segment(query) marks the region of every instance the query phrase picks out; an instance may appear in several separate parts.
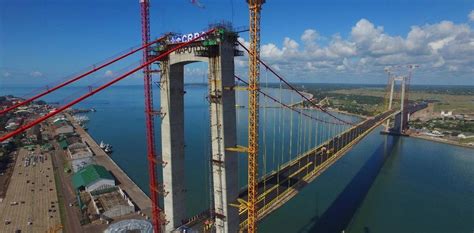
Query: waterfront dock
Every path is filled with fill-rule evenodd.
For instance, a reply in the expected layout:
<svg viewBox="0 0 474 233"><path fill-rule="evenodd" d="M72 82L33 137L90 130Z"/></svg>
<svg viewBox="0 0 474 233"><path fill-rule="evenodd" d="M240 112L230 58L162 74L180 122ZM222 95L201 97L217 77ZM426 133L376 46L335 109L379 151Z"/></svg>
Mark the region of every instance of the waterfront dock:
<svg viewBox="0 0 474 233"><path fill-rule="evenodd" d="M139 209L143 213L150 217L151 217L151 200L128 176L104 151L90 135L68 114L66 114L67 118L73 125L77 134L80 135L84 142L88 144L90 148L93 152L95 156L93 157L96 163L105 167L109 171L111 172L118 182L121 189L128 194L128 195Z"/></svg>

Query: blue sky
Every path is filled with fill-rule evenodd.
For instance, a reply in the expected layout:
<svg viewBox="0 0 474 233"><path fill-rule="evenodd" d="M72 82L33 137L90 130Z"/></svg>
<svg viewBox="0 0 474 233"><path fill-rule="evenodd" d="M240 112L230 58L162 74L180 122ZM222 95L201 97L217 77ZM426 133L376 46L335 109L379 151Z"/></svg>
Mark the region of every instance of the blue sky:
<svg viewBox="0 0 474 233"><path fill-rule="evenodd" d="M474 53L474 12L471 21L468 17L474 9L474 2L466 0L403 0L399 1L377 0L311 0L292 1L286 0L268 0L264 7L262 15L262 57L267 60L291 81L300 82L385 83L383 67L390 64L419 63L423 66L417 74L420 78L414 83L439 84L474 84ZM0 84L42 84L61 79L140 43L141 38L138 0L84 0L80 1L66 0L0 0ZM203 30L208 24L221 20L231 21L236 26L246 26L248 22L248 10L244 0L200 0L206 9L196 8L186 0L152 0L151 17L152 35L157 36L165 32L191 32ZM140 57L133 57L108 70L98 72L97 77L108 76L137 61ZM201 76L205 74L206 64L188 67L189 75ZM238 58L236 62L237 72L245 76L246 58ZM409 33L422 32L423 36L418 38L420 43L415 46ZM140 83L137 77L124 83ZM248 34L242 34L243 40L247 39ZM300 74L294 70L304 70Z"/></svg>

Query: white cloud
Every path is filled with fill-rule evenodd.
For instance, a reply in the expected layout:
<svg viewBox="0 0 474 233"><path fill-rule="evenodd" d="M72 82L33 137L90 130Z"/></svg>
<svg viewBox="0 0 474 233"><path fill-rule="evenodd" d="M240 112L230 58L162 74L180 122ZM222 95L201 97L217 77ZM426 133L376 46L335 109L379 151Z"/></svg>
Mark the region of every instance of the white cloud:
<svg viewBox="0 0 474 233"><path fill-rule="evenodd" d="M319 34L316 30L312 29L308 29L304 31L301 37L301 41L306 45L308 46L312 46L317 42L315 41L319 38Z"/></svg>
<svg viewBox="0 0 474 233"><path fill-rule="evenodd" d="M107 77L112 77L114 74L115 73L111 70L107 70L106 72L105 70L104 76Z"/></svg>
<svg viewBox="0 0 474 233"><path fill-rule="evenodd" d="M470 21L474 21L474 10L473 10L469 13L468 17Z"/></svg>
<svg viewBox="0 0 474 233"><path fill-rule="evenodd" d="M275 44L271 43L260 46L262 47L261 48L261 51L260 56L264 58L279 58L283 55L283 51L278 48Z"/></svg>
<svg viewBox="0 0 474 233"><path fill-rule="evenodd" d="M363 76L369 74L383 74L383 67L393 65L418 64L422 67L418 72L424 72L434 76L443 77L453 71L466 76L472 75L472 67L474 67L474 30L467 24L456 24L450 21L442 21L438 23L412 26L409 32L405 35L390 35L384 31L383 27L375 24L366 19L360 19L352 28L345 39L338 34L326 37L321 35L314 29L308 29L303 31L298 41L288 37L284 37L280 45L274 42L261 45L261 57L271 65L276 65L280 69L282 74L286 74L291 77L304 77L308 78L321 77L334 73L359 74ZM246 58L239 58L238 67L246 67ZM249 43L240 38L241 42L248 45ZM326 41L319 38L331 38Z"/></svg>
<svg viewBox="0 0 474 233"><path fill-rule="evenodd" d="M42 77L43 75L43 73L39 71L32 71L31 73L30 71L30 76L35 77Z"/></svg>
<svg viewBox="0 0 474 233"><path fill-rule="evenodd" d="M2 74L3 77L10 77L11 75L11 73L7 71L4 71Z"/></svg>
<svg viewBox="0 0 474 233"><path fill-rule="evenodd" d="M352 27L351 36L353 41L360 44L365 44L373 41L381 35L383 31L383 27L377 27L376 29L375 25L366 19L362 19L358 21L354 27Z"/></svg>

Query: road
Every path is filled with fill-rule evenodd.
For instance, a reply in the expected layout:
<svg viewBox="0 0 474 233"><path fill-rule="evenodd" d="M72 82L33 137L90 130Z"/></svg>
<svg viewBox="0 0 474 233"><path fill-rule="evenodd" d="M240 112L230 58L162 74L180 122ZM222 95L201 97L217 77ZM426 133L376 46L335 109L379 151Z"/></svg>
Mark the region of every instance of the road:
<svg viewBox="0 0 474 233"><path fill-rule="evenodd" d="M53 165L49 154L41 154L38 147L34 152L30 152L24 149L20 149L15 165L11 181L4 200L0 204L1 232L14 232L17 230L24 232L44 232L60 223L60 219L56 186L54 180ZM28 158L31 158L28 164L24 161Z"/></svg>
<svg viewBox="0 0 474 233"><path fill-rule="evenodd" d="M76 200L76 196L74 190L72 186L71 175L64 172L64 166L66 163L67 154L63 151L55 140L51 140L51 142L54 146L55 150L52 152L53 156L52 157L54 169L56 176L59 180L60 187L58 190L58 194L61 201L60 203L62 206L62 210L64 210L63 217L64 215L63 223L64 231L68 233L84 232L81 224L80 223L80 211L77 206L70 207L68 203L74 203ZM54 135L54 134L50 129L50 135Z"/></svg>

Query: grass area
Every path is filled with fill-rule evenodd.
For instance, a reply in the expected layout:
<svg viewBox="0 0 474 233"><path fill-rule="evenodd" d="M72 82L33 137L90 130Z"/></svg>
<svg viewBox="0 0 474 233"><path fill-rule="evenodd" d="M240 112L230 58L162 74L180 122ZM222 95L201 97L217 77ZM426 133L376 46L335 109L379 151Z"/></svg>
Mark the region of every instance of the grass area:
<svg viewBox="0 0 474 233"><path fill-rule="evenodd" d="M464 113L474 113L474 96L465 94L463 92L460 94L452 93L448 94L446 93L437 93L433 91L417 90L411 90L409 94L410 100L430 100L437 101L434 106L434 112L448 111L452 111L457 114ZM384 97L386 93L384 88L356 88L354 89L349 89L335 90L328 92L330 93L346 95L352 96L357 95L361 96Z"/></svg>
<svg viewBox="0 0 474 233"><path fill-rule="evenodd" d="M472 143L470 142L474 143L474 138L467 138L463 139L460 139L460 142L463 143Z"/></svg>
<svg viewBox="0 0 474 233"><path fill-rule="evenodd" d="M388 106L386 85L339 84L329 84L306 83L295 85L299 89L311 93L317 101L323 100L327 97L329 101L322 101L324 106L333 108L355 114L370 116L377 114L385 110ZM442 111L453 111L454 114L474 114L474 86L445 86L413 85L409 87L409 99L412 101L430 101L434 103L434 111L439 114ZM400 86L396 86L395 89L394 103L393 108L398 108L400 104L399 101ZM277 84L272 86L278 88Z"/></svg>
<svg viewBox="0 0 474 233"><path fill-rule="evenodd" d="M57 166L55 169L53 165L53 167L54 177L58 199L58 203L60 215L60 220L63 227L66 222L66 218L65 213L66 212L65 207L65 203L63 193L62 195L61 183L58 172L64 172L62 171L58 171ZM66 232L65 228L64 227L61 231ZM50 159L53 159L53 163L54 163L54 159L52 158ZM55 156L54 154L51 156Z"/></svg>
<svg viewBox="0 0 474 233"><path fill-rule="evenodd" d="M72 171L72 166L70 162L66 160L65 162L64 160L63 166L64 168L69 170Z"/></svg>
<svg viewBox="0 0 474 233"><path fill-rule="evenodd" d="M462 120L447 120L434 119L424 122L419 120L411 121L410 124L413 128L420 129L425 128L432 131L433 130L437 130L450 131L454 133L457 133L453 136L457 136L457 134L462 133L466 133L473 134L474 132L474 122L466 122Z"/></svg>

